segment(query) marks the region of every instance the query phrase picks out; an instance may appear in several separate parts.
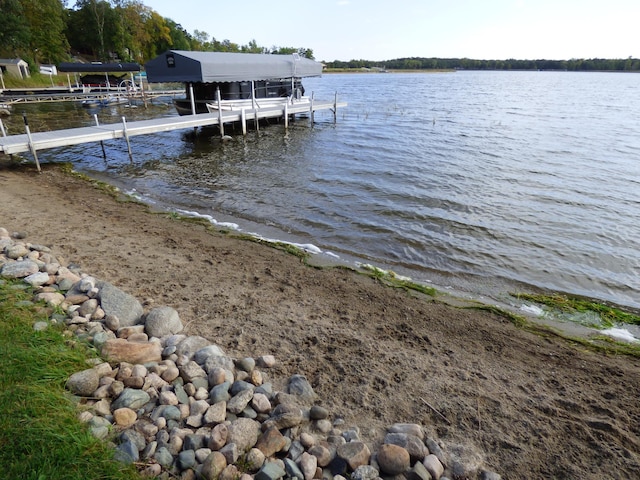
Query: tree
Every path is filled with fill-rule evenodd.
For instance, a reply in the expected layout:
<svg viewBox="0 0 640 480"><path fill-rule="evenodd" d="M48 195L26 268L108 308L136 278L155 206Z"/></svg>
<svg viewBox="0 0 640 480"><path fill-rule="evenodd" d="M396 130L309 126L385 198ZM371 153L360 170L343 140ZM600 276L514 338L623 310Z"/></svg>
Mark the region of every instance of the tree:
<svg viewBox="0 0 640 480"><path fill-rule="evenodd" d="M41 60L50 63L58 63L68 57L69 44L65 35L66 22L64 5L58 0L21 0L25 19L29 26L30 36L29 36L27 57L31 57L30 53L33 52L33 60L36 64Z"/></svg>
<svg viewBox="0 0 640 480"><path fill-rule="evenodd" d="M0 55L12 57L17 55L28 48L30 36L31 32L20 0L0 0L0 10L2 13L0 16Z"/></svg>

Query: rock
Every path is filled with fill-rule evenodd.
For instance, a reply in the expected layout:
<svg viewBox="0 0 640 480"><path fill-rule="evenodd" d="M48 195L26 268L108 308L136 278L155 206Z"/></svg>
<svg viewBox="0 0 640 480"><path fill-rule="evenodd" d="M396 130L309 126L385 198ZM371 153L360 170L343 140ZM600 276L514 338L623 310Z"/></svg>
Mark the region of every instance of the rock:
<svg viewBox="0 0 640 480"><path fill-rule="evenodd" d="M123 407L135 410L140 408L150 401L150 397L148 393L142 390L127 388L125 388L115 401L111 404L114 411Z"/></svg>
<svg viewBox="0 0 640 480"><path fill-rule="evenodd" d="M255 367L256 363L254 359L250 357L246 357L236 361L236 368L238 369L249 373L253 371Z"/></svg>
<svg viewBox="0 0 640 480"><path fill-rule="evenodd" d="M116 409L113 413L114 420L117 425L123 427L128 427L134 424L137 419L137 415L135 411L126 407Z"/></svg>
<svg viewBox="0 0 640 480"><path fill-rule="evenodd" d="M228 465L235 464L238 459L240 454L237 445L234 443L228 443L218 451L224 455Z"/></svg>
<svg viewBox="0 0 640 480"><path fill-rule="evenodd" d="M126 441L121 444L117 446L114 454L114 458L122 463L129 464L136 463L139 459L139 450L134 443L130 441Z"/></svg>
<svg viewBox="0 0 640 480"><path fill-rule="evenodd" d="M310 412L310 419L315 420L319 420L328 418L329 414L328 410L320 406L316 405L315 405L311 407Z"/></svg>
<svg viewBox="0 0 640 480"><path fill-rule="evenodd" d="M266 413L271 412L272 406L268 398L265 394L259 393L255 393L255 390L251 402L251 407L258 413Z"/></svg>
<svg viewBox="0 0 640 480"><path fill-rule="evenodd" d="M173 457L169 451L166 447L158 447L154 455L154 458L157 463L166 468L169 468L173 463Z"/></svg>
<svg viewBox="0 0 640 480"><path fill-rule="evenodd" d="M379 476L379 472L374 466L368 465L362 465L355 469L351 476L351 480L376 480Z"/></svg>
<svg viewBox="0 0 640 480"><path fill-rule="evenodd" d="M480 480L500 480L502 479L501 475L498 474L494 472L486 471L482 470L480 477Z"/></svg>
<svg viewBox="0 0 640 480"><path fill-rule="evenodd" d="M238 414L242 412L248 405L251 401L253 397L253 389L247 389L243 390L231 398L227 403L227 411L228 411L234 414Z"/></svg>
<svg viewBox="0 0 640 480"><path fill-rule="evenodd" d="M255 446L258 449L263 452L264 456L268 458L279 452L286 446L287 442L285 438L277 428L271 427L266 430L258 439Z"/></svg>
<svg viewBox="0 0 640 480"><path fill-rule="evenodd" d="M194 450L182 450L178 455L176 462L176 467L181 471L183 471L194 467L196 463L195 452Z"/></svg>
<svg viewBox="0 0 640 480"><path fill-rule="evenodd" d="M298 396L306 400L312 400L316 398L316 394L306 378L302 375L293 375L289 380L287 386L287 393Z"/></svg>
<svg viewBox="0 0 640 480"><path fill-rule="evenodd" d="M289 458L285 458L284 461L286 473L289 478L299 480L304 480L304 475L303 473L295 462Z"/></svg>
<svg viewBox="0 0 640 480"><path fill-rule="evenodd" d="M25 245L21 243L16 243L18 244L8 245L4 250L6 257L10 259L16 260L22 257L26 257L29 252L29 250Z"/></svg>
<svg viewBox="0 0 640 480"><path fill-rule="evenodd" d="M222 472L227 466L226 458L220 452L214 451L207 458L204 462L202 466L201 473L205 480L217 480Z"/></svg>
<svg viewBox="0 0 640 480"><path fill-rule="evenodd" d="M246 467L249 472L255 472L259 470L263 466L265 461L265 457L264 453L260 450L256 448L251 448L245 457Z"/></svg>
<svg viewBox="0 0 640 480"><path fill-rule="evenodd" d="M436 455L432 454L428 454L424 459L422 463L426 469L433 478L437 480L443 475L444 471L444 467Z"/></svg>
<svg viewBox="0 0 640 480"><path fill-rule="evenodd" d="M180 375L186 383L190 383L196 378L206 378L207 374L203 368L194 361L188 361L184 366L179 367Z"/></svg>
<svg viewBox="0 0 640 480"><path fill-rule="evenodd" d="M40 270L36 262L29 260L24 260L22 261L13 262L5 263L0 269L0 276L11 278L23 278L36 273Z"/></svg>
<svg viewBox="0 0 640 480"><path fill-rule="evenodd" d="M142 323L143 308L140 302L134 297L126 293L107 282L99 282L98 287L100 289L99 294L100 305L107 315L114 315L118 317L121 326L130 326Z"/></svg>
<svg viewBox="0 0 640 480"><path fill-rule="evenodd" d="M197 351L209 345L211 343L206 339L199 336L189 336L176 345L176 350L175 354L179 357L182 356L186 356L190 361Z"/></svg>
<svg viewBox="0 0 640 480"><path fill-rule="evenodd" d="M316 457L318 466L323 468L329 465L329 464L333 458L332 452L326 447L326 442L323 442L325 445L318 444L308 449L308 453Z"/></svg>
<svg viewBox="0 0 640 480"><path fill-rule="evenodd" d="M76 395L88 397L92 395L99 386L100 377L98 371L93 368L72 374L66 382L66 388L72 393Z"/></svg>
<svg viewBox="0 0 640 480"><path fill-rule="evenodd" d="M161 361L161 346L156 343L142 343L130 342L124 339L118 338L107 340L101 350L101 355L108 360L115 362L125 362L135 364L142 364ZM168 380L163 377L164 380Z"/></svg>
<svg viewBox="0 0 640 480"><path fill-rule="evenodd" d="M167 306L162 307L157 307L151 310L146 316L144 326L145 324L145 332L151 337L163 337L169 335L175 334L183 330L184 327L176 310Z"/></svg>
<svg viewBox="0 0 640 480"><path fill-rule="evenodd" d="M218 402L210 406L204 414L203 417L204 422L208 424L216 424L224 422L226 415L226 402Z"/></svg>
<svg viewBox="0 0 640 480"><path fill-rule="evenodd" d="M402 447L407 450L411 458L412 462L421 461L430 453L421 439L415 435L403 433L388 433L384 438L383 443L388 444L393 444Z"/></svg>
<svg viewBox="0 0 640 480"><path fill-rule="evenodd" d="M424 434L422 426L418 424L402 423L395 423L387 430L391 433L403 433L416 436L423 440Z"/></svg>
<svg viewBox="0 0 640 480"><path fill-rule="evenodd" d="M279 463L275 462L266 462L262 467L255 475L255 480L277 480L285 476L286 472Z"/></svg>
<svg viewBox="0 0 640 480"><path fill-rule="evenodd" d="M266 355L258 357L256 364L260 367L265 368L271 368L276 365L276 360L274 356L272 355Z"/></svg>
<svg viewBox="0 0 640 480"><path fill-rule="evenodd" d="M359 441L354 442L349 442L342 445L338 446L336 452L338 456L346 461L352 471L360 466L368 464L371 456L371 453L367 445Z"/></svg>
<svg viewBox="0 0 640 480"><path fill-rule="evenodd" d="M46 303L51 306L59 306L64 302L65 298L61 293L57 292L44 292L36 295L35 298L36 301L42 301Z"/></svg>
<svg viewBox="0 0 640 480"><path fill-rule="evenodd" d="M120 322L118 317L114 315L106 315L104 319L104 325L110 330L114 332L115 332L121 327Z"/></svg>
<svg viewBox="0 0 640 480"><path fill-rule="evenodd" d="M27 276L24 279L24 281L35 287L43 285L49 282L49 274L42 272L38 272Z"/></svg>
<svg viewBox="0 0 640 480"><path fill-rule="evenodd" d="M200 365L204 365L209 357L216 356L225 356L224 352L219 346L215 345L208 345L196 351L193 357L193 360Z"/></svg>
<svg viewBox="0 0 640 480"><path fill-rule="evenodd" d="M214 427L209 438L208 447L213 450L218 450L226 444L228 436L229 430L227 425L221 423Z"/></svg>
<svg viewBox="0 0 640 480"><path fill-rule="evenodd" d="M422 462L416 462L413 467L406 476L408 480L434 480L430 473L425 467ZM435 480L438 480L440 477L435 478Z"/></svg>
<svg viewBox="0 0 640 480"><path fill-rule="evenodd" d="M315 477L317 466L317 458L307 452L303 452L301 456L299 461L299 465L302 472L305 480L311 480Z"/></svg>
<svg viewBox="0 0 640 480"><path fill-rule="evenodd" d="M383 444L378 450L376 458L381 471L390 475L398 475L407 471L410 467L411 458L408 451L400 446L391 444Z"/></svg>
<svg viewBox="0 0 640 480"><path fill-rule="evenodd" d="M260 431L260 423L250 419L244 418L238 418L229 425L228 432L227 443L235 443L237 446L239 451L243 453L248 451L256 445Z"/></svg>
<svg viewBox="0 0 640 480"><path fill-rule="evenodd" d="M97 299L89 299L85 301L84 301L78 310L79 315L82 316L93 315L94 311L95 312L99 305Z"/></svg>

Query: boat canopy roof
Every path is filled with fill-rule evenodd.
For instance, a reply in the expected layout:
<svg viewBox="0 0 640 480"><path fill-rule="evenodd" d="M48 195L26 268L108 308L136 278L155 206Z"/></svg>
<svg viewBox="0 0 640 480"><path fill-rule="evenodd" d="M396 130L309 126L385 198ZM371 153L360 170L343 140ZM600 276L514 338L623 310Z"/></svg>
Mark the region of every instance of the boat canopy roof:
<svg viewBox="0 0 640 480"><path fill-rule="evenodd" d="M217 52L203 52L170 50L145 63L148 82L201 82L206 83L252 81L288 78L294 78L321 76L322 72L322 64L296 55L257 54Z"/></svg>
<svg viewBox="0 0 640 480"><path fill-rule="evenodd" d="M58 71L63 72L88 73L120 72L137 72L141 70L141 66L136 63L128 63L124 62L120 63L97 63L99 62L91 63L68 62L66 63L61 63L58 67Z"/></svg>

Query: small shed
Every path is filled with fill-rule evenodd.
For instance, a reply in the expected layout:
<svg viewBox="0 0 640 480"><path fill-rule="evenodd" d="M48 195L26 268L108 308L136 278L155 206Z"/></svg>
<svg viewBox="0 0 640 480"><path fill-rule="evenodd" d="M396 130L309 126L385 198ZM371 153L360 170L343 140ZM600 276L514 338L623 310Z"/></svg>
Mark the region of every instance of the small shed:
<svg viewBox="0 0 640 480"><path fill-rule="evenodd" d="M22 79L30 77L29 67L27 62L19 58L15 59L0 59L0 72L4 75L12 75Z"/></svg>
<svg viewBox="0 0 640 480"><path fill-rule="evenodd" d="M322 72L322 64L306 58L302 58L297 55L256 54L219 52L205 52L170 50L145 63L148 82L159 82L208 83L254 81L291 78L299 78L321 76Z"/></svg>

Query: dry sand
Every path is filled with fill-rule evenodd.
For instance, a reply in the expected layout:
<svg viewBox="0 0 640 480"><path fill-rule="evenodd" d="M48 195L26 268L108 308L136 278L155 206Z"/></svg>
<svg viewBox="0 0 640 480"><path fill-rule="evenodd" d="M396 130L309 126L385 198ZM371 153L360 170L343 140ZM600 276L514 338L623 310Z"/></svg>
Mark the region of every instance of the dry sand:
<svg viewBox="0 0 640 480"><path fill-rule="evenodd" d="M189 334L204 335L234 356L276 355L278 365L270 377L285 378L294 373L306 374L327 409L350 425L359 426L365 441L379 440L385 427L397 422L419 422L451 452L459 452L467 464L477 463L510 479L521 478L623 479L640 477L640 359L592 353L553 335L536 335L517 328L510 321L492 313L453 307L422 296L383 286L374 279L341 269L317 269L304 265L300 259L272 248L207 230L202 226L151 213L142 205L119 202L87 182L68 175L49 165L40 176L32 167L0 166L0 227L28 233L27 241L47 245L88 273L112 283L152 306L167 305L177 308Z"/></svg>

